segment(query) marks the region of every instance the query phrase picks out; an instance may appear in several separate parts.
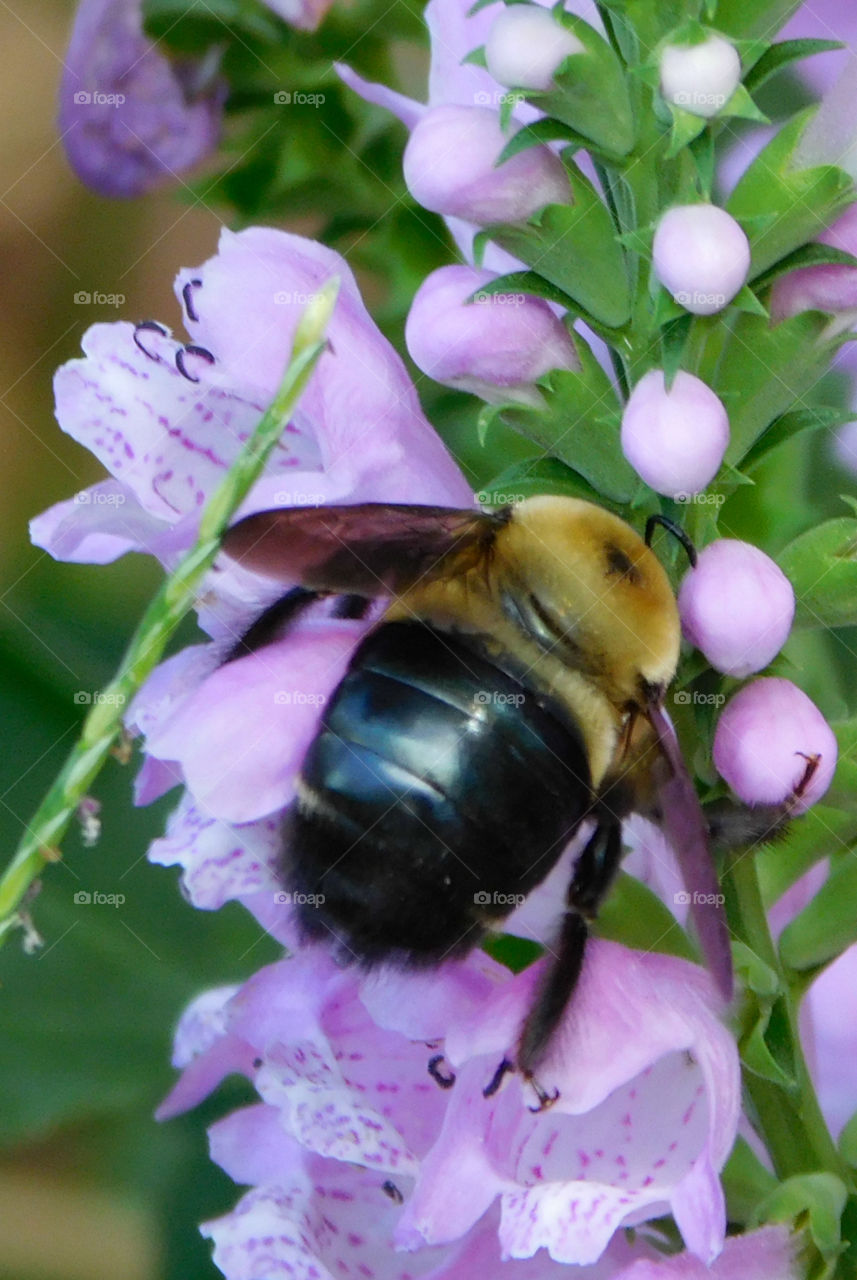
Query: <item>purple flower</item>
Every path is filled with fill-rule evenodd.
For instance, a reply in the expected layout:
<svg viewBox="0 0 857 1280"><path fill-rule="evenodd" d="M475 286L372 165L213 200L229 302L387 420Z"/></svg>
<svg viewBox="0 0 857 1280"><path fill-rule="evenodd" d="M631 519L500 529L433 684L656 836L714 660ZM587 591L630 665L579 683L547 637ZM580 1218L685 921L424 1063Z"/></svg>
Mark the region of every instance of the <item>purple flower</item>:
<svg viewBox="0 0 857 1280"><path fill-rule="evenodd" d="M794 592L787 578L771 558L751 544L732 539L718 539L703 549L699 556L697 566L687 573L680 587L678 602L684 636L702 652L714 668L722 673L743 678L764 668L778 653L788 636L793 620L795 607Z"/></svg>
<svg viewBox="0 0 857 1280"><path fill-rule="evenodd" d="M240 989L210 994L190 1007L177 1033L175 1062L184 1073L160 1113L168 1116L201 1100L229 1071L241 1071L254 1082L263 1103L222 1122L212 1131L213 1154L238 1181L258 1185L256 1199L243 1201L223 1229L234 1240L240 1214L281 1193L309 1152L328 1163L323 1183L349 1184L354 1197L376 1205L379 1222L387 1216L382 1190L389 1180L407 1203L387 1220L379 1252L393 1244L417 1251L419 1267L427 1246L480 1238L487 1214L505 1257L530 1258L543 1246L557 1262L596 1263L619 1225L643 1222L671 1205L690 1249L710 1262L723 1244L724 1210L717 1174L732 1144L739 1110L739 1071L734 1043L715 1015L716 997L701 969L670 957L636 954L612 943L594 943L590 950L572 1015L545 1069L545 1083L561 1090L553 1109L535 1115L526 1108L528 1090L515 1078L490 1100L482 1092L504 1053L513 1045L538 973L532 969L516 977L479 953L432 974L383 973L362 980L315 953L305 953L261 971ZM428 1058L442 1052L456 1084L443 1091L427 1075ZM282 1266L295 1239L275 1242L274 1260ZM331 1164L334 1160L362 1167L363 1177ZM228 1269L229 1277L258 1273ZM499 1198L499 1225L491 1215Z"/></svg>
<svg viewBox="0 0 857 1280"><path fill-rule="evenodd" d="M547 204L568 202L571 189L562 163L548 147L531 147L497 166L498 158L509 139L502 129L497 111L486 107L449 105L430 108L415 125L404 154L403 169L407 185L414 198L427 209L481 225L522 221Z"/></svg>
<svg viewBox="0 0 857 1280"><path fill-rule="evenodd" d="M708 118L716 116L731 97L741 80L741 64L737 49L728 41L719 35L709 35L704 41L690 45L665 45L660 56L660 85L662 94L667 101L695 115Z"/></svg>
<svg viewBox="0 0 857 1280"><path fill-rule="evenodd" d="M744 285L750 265L750 246L743 229L725 210L711 204L694 204L675 207L667 211L660 219L654 236L653 257L655 274L677 301L689 311L698 315L711 315L723 309Z"/></svg>
<svg viewBox="0 0 857 1280"><path fill-rule="evenodd" d="M446 266L435 271L422 283L411 305L405 332L409 353L421 370L439 382L471 392L493 403L514 400L538 404L541 397L534 383L550 370L558 368L580 369L579 359L568 331L545 301L523 294L493 295L480 291L494 278L492 273L465 266Z"/></svg>
<svg viewBox="0 0 857 1280"><path fill-rule="evenodd" d="M815 704L796 686L786 679L769 677L753 681L730 700L718 720L713 747L714 766L736 794L748 804L781 804L789 801L793 814L802 813L821 798L829 787L836 766L838 750L835 735Z"/></svg>
<svg viewBox="0 0 857 1280"><path fill-rule="evenodd" d="M635 386L624 410L621 429L621 444L625 456L645 482L658 492L680 501L704 489L717 473L729 441L729 423L722 401L698 377L682 371L677 374L668 392L663 370L650 370Z"/></svg>
<svg viewBox="0 0 857 1280"><path fill-rule="evenodd" d="M669 1259L651 1260L638 1260L616 1274L612 1280L799 1280L804 1273L800 1263L797 1242L787 1226L768 1226L744 1235L729 1238L719 1258L708 1268L697 1258L684 1254Z"/></svg>
<svg viewBox="0 0 857 1280"><path fill-rule="evenodd" d="M857 309L857 267L835 264L793 270L775 282L771 298L771 313L774 321L780 321L805 310L815 309L835 313L846 313L843 318L850 324ZM853 254L857 251L857 205L853 205L818 237L818 241Z"/></svg>
<svg viewBox="0 0 857 1280"><path fill-rule="evenodd" d="M485 58L488 71L499 84L535 90L549 90L553 85L555 72L567 57L584 52L583 43L569 30L556 20L551 12L534 4L518 4L504 9L494 20L485 43Z"/></svg>
<svg viewBox="0 0 857 1280"><path fill-rule="evenodd" d="M219 137L221 108L225 91L214 60L170 60L145 36L142 26L142 0L81 0L76 14L60 88L59 124L69 162L83 182L105 196L134 197L194 167L215 148Z"/></svg>

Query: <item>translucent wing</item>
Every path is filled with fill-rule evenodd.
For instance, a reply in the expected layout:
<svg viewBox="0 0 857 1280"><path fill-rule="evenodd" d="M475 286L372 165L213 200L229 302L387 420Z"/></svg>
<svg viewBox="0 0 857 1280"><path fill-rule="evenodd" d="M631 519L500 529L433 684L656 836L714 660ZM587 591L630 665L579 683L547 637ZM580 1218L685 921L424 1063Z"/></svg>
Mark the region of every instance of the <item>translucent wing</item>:
<svg viewBox="0 0 857 1280"><path fill-rule="evenodd" d="M510 507L489 513L473 510L413 505L369 503L359 505L276 509L249 516L228 530L222 543L225 553L247 568L262 575L322 592L351 593L373 597L398 593L422 579L439 573L462 572L487 556L497 532L510 519Z"/></svg>

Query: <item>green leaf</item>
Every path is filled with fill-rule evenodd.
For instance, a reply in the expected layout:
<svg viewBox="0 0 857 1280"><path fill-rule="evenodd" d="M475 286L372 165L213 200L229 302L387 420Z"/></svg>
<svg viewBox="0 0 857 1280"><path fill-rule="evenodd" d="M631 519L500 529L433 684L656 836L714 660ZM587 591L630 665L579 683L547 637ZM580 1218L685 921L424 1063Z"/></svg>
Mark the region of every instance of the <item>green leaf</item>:
<svg viewBox="0 0 857 1280"><path fill-rule="evenodd" d="M771 1007L761 1006L748 1032L742 1036L739 1044L741 1059L746 1068L758 1077L772 1082L789 1094L795 1094L800 1091L791 1064L781 1063L775 1053L776 1038L771 1036L772 1016L773 1011Z"/></svg>
<svg viewBox="0 0 857 1280"><path fill-rule="evenodd" d="M785 24L788 19L800 6L801 0L719 0L716 12L717 27L722 33L731 37L756 38L768 38Z"/></svg>
<svg viewBox="0 0 857 1280"><path fill-rule="evenodd" d="M612 505L618 514L618 504L610 504L576 472L556 458L537 457L532 460L515 463L483 487L476 499L483 505L501 505L522 501L527 497L548 494L573 497L604 505Z"/></svg>
<svg viewBox="0 0 857 1280"><path fill-rule="evenodd" d="M840 1152L847 1163L853 1168L857 1168L857 1111L847 1122L840 1135L838 1142Z"/></svg>
<svg viewBox="0 0 857 1280"><path fill-rule="evenodd" d="M590 144L586 138L568 125L551 117L538 120L517 130L505 145L495 164L498 166L522 152L532 147L554 141L566 141L578 148L586 147Z"/></svg>
<svg viewBox="0 0 857 1280"><path fill-rule="evenodd" d="M575 304L574 299L535 271L521 271L508 273L482 285L469 300L478 295L489 296L500 294L504 295L521 293L545 299L566 308L574 309Z"/></svg>
<svg viewBox="0 0 857 1280"><path fill-rule="evenodd" d="M764 1166L743 1138L739 1137L722 1172L721 1177L727 1202L728 1219L734 1222L746 1222L757 1209L761 1202L777 1188L778 1182L774 1174Z"/></svg>
<svg viewBox="0 0 857 1280"><path fill-rule="evenodd" d="M595 936L619 942L631 948L647 951L655 951L688 959L697 959L696 955L685 932L657 895L635 878L624 872L620 872L593 926Z"/></svg>
<svg viewBox="0 0 857 1280"><path fill-rule="evenodd" d="M833 866L827 880L812 900L785 929L780 937L779 950L784 964L797 971L817 968L836 958L857 939L857 859L849 852L839 864Z"/></svg>
<svg viewBox="0 0 857 1280"><path fill-rule="evenodd" d="M800 402L826 369L830 356L830 346L820 341L828 323L827 318L816 312L804 312L773 327L761 316L740 312L732 324L730 335L715 371L707 380L726 405L730 418L730 442L726 454L727 463L738 465L772 420L793 409L795 402Z"/></svg>
<svg viewBox="0 0 857 1280"><path fill-rule="evenodd" d="M819 406L796 410L782 415L767 428L744 458L742 465L745 472L750 472L762 463L772 451L798 435L818 430L832 431L853 420L853 412L827 406Z"/></svg>
<svg viewBox="0 0 857 1280"><path fill-rule="evenodd" d="M709 122L707 118L690 112L673 104L669 104L672 120L669 146L666 156L667 161L674 158L683 149L691 144L703 131Z"/></svg>
<svg viewBox="0 0 857 1280"><path fill-rule="evenodd" d="M543 409L526 406L511 406L502 410L502 418L510 426L579 473L600 495L617 502L628 502L640 485L640 481L622 454L619 438L620 407L613 386L589 348L577 335L572 335L582 366L582 371L556 370L538 383L546 402Z"/></svg>
<svg viewBox="0 0 857 1280"><path fill-rule="evenodd" d="M840 41L808 38L784 41L771 45L743 80L748 92L753 93L772 76L795 61L820 53L831 51L844 47Z"/></svg>
<svg viewBox="0 0 857 1280"><path fill-rule="evenodd" d="M547 115L563 121L609 156L620 157L627 155L635 141L634 116L624 70L615 52L590 24L575 14L554 9L554 17L577 37L583 46L583 51L569 56L561 63L554 76L555 87L543 93L528 93L526 98Z"/></svg>
<svg viewBox="0 0 857 1280"><path fill-rule="evenodd" d="M857 267L857 258L844 250L822 243L813 241L800 247L792 253L781 259L768 271L764 273L754 281L754 290L760 291L770 285L777 279L795 270L807 267L834 265L840 265L853 268Z"/></svg>
<svg viewBox="0 0 857 1280"><path fill-rule="evenodd" d="M733 957L736 973L740 978L743 986L769 1002L782 992L779 975L748 946L740 941L733 941L732 946Z"/></svg>
<svg viewBox="0 0 857 1280"><path fill-rule="evenodd" d="M742 223L750 241L752 253L751 280L803 244L816 238L854 199L854 184L847 173L833 165L816 166L810 169L793 169L793 155L812 113L804 111L783 127L750 165L741 178L726 205L727 211ZM760 217L771 219L767 226L753 222Z"/></svg>
<svg viewBox="0 0 857 1280"><path fill-rule="evenodd" d="M837 627L857 624L857 519L846 515L812 527L792 541L777 557L778 563L794 587L797 604L796 618L799 625L811 627Z"/></svg>
<svg viewBox="0 0 857 1280"><path fill-rule="evenodd" d="M836 1175L826 1172L799 1174L784 1180L760 1205L753 1220L753 1226L768 1222L789 1222L807 1216L810 1233L815 1244L825 1258L838 1255L841 1245L841 1219L848 1197L846 1186Z"/></svg>
<svg viewBox="0 0 857 1280"><path fill-rule="evenodd" d="M661 331L662 363L667 391L671 388L676 373L681 369L688 336L694 318L691 313L685 312L664 325Z"/></svg>
<svg viewBox="0 0 857 1280"><path fill-rule="evenodd" d="M769 118L758 108L744 84L739 84L719 114L721 118L729 117L749 120L760 123L770 124Z"/></svg>
<svg viewBox="0 0 857 1280"><path fill-rule="evenodd" d="M599 196L573 163L567 165L574 199L571 205L549 205L526 224L499 224L487 229L487 235L573 298L586 313L606 327L615 328L622 326L630 316L631 296L624 255L617 241L611 215Z"/></svg>

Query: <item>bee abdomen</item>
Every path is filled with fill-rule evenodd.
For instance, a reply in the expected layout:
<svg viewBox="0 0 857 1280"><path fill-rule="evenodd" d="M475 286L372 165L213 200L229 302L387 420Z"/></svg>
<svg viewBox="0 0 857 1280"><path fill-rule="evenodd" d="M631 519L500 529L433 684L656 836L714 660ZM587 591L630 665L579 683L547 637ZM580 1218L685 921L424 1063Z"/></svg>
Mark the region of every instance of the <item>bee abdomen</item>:
<svg viewBox="0 0 857 1280"><path fill-rule="evenodd" d="M551 714L522 682L500 670L457 637L419 623L384 623L364 640L324 714L321 728L304 761L298 798L286 829L286 879L296 892L302 927L310 937L330 935L363 964L392 957L407 964L432 963L473 947L489 921L502 918L550 871L590 803L589 773L582 736L572 724Z"/></svg>

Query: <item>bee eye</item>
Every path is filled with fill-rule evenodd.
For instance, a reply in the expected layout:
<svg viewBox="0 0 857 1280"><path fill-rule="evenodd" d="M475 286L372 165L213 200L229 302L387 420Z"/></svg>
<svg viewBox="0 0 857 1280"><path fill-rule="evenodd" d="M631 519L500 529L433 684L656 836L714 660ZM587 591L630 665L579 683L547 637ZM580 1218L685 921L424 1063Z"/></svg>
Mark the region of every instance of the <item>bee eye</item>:
<svg viewBox="0 0 857 1280"><path fill-rule="evenodd" d="M620 576L635 584L639 583L642 575L625 552L615 544L607 544L606 548L607 576Z"/></svg>

